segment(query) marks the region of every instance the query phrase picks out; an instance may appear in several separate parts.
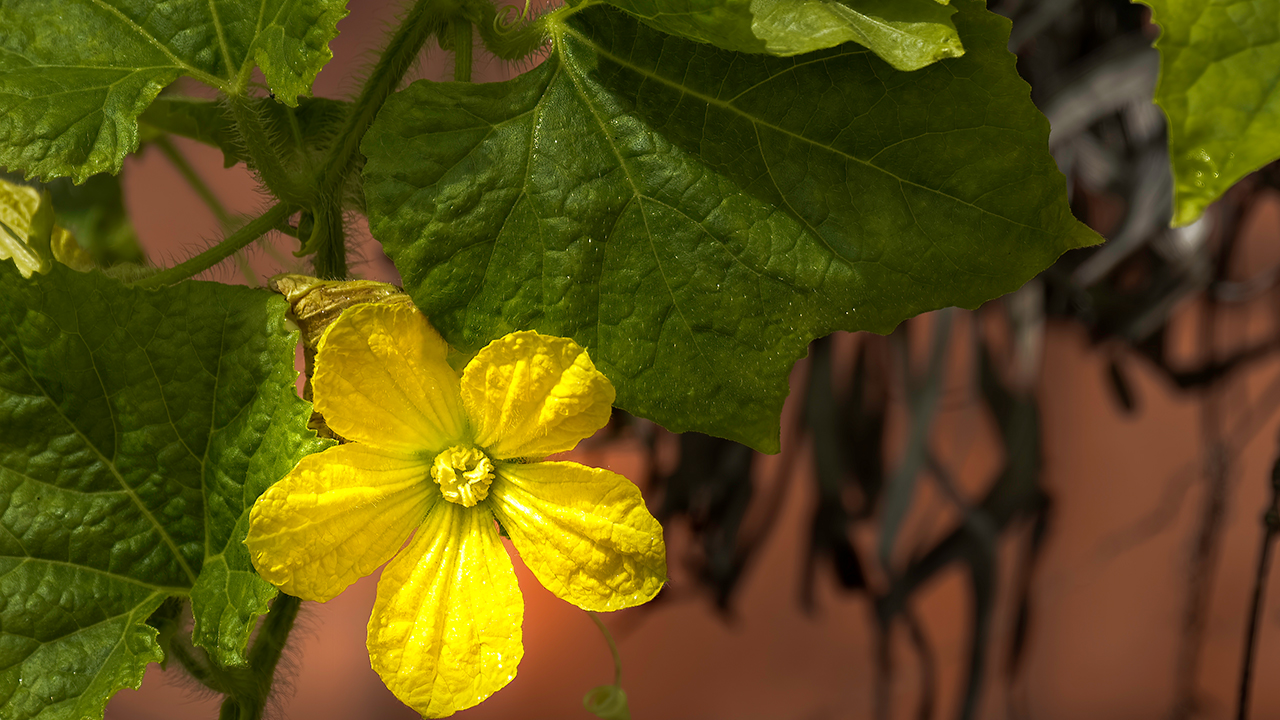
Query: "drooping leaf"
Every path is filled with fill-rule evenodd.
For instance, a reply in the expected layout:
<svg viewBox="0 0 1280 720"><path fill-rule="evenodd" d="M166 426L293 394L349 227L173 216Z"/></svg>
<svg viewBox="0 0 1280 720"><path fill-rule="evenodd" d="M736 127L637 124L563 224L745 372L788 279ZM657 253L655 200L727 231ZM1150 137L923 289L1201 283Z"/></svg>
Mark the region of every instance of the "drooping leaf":
<svg viewBox="0 0 1280 720"><path fill-rule="evenodd" d="M1161 35L1155 44L1161 55L1161 70L1155 98L1169 118L1170 150L1175 182L1174 226L1187 225L1200 217L1206 207L1243 176L1280 157L1280 0L1141 0L1152 8L1152 19L1161 27Z"/></svg>
<svg viewBox="0 0 1280 720"><path fill-rule="evenodd" d="M56 264L49 274L24 281L8 263L0 265L0 564L0 717L10 720L101 717L104 703L119 687L137 687L146 664L163 658L147 619L167 597L191 597L197 641L224 665L241 662L252 625L276 591L253 572L243 540L253 500L303 456L324 446L306 428L310 407L295 396L293 363L296 335L286 329L284 300L266 291L192 281L156 291L133 289L98 273L81 274Z"/></svg>
<svg viewBox="0 0 1280 720"><path fill-rule="evenodd" d="M915 70L945 58L962 56L964 49L952 20L955 10L944 0L606 0L611 4L627 11L660 31L734 51L789 56L829 48L849 41L867 47L900 71Z"/></svg>
<svg viewBox="0 0 1280 720"><path fill-rule="evenodd" d="M298 159L308 151L320 152L341 123L349 106L347 102L323 98L300 98L296 108L287 107L268 98L254 100L254 108L282 158ZM139 118L144 124L153 128L196 140L221 149L224 155L224 166L228 167L246 160L244 144L225 105L214 101L185 97L160 96Z"/></svg>
<svg viewBox="0 0 1280 720"><path fill-rule="evenodd" d="M33 188L0 179L0 263L11 261L24 277L29 277L34 273L45 273L52 267L52 259L47 237L43 242L33 240L33 225L38 225L37 218L43 204L50 204L46 196ZM51 208L45 208L45 215L51 212Z"/></svg>
<svg viewBox="0 0 1280 720"><path fill-rule="evenodd" d="M790 368L812 339L838 329L888 331L906 317L950 304L971 307L1016 288L1067 249L1099 241L1068 212L1064 180L1047 152L1048 125L1032 104L1005 45L1010 24L971 0L962 1L957 19L967 55L911 73L897 72L864 49L851 45L789 59L733 53L661 34L608 7L591 7L554 26L554 52L545 63L511 82L485 85L416 83L390 98L362 144L371 228L399 268L407 291L452 344L467 352L511 330L530 328L575 338L618 388L617 406L678 431L700 430L770 451L778 448L778 418Z"/></svg>
<svg viewBox="0 0 1280 720"><path fill-rule="evenodd" d="M65 238L61 238L69 251L86 259L86 268L96 266L107 268L122 263L144 264L146 259L123 201L121 176L104 173L92 176L81 185L77 185L68 178L61 178L45 184L23 182L20 174L0 172L0 181L22 185L35 185L34 192L37 188L49 191L58 225L67 231Z"/></svg>
<svg viewBox="0 0 1280 720"><path fill-rule="evenodd" d="M344 0L225 0L215 3L202 0L46 0L0 3L0 165L42 178L69 176L80 182L97 172L118 172L124 156L138 147L137 117L165 86L184 74L231 94L240 95L256 64L278 99L295 105L297 96L308 94L315 75L331 56L327 43L336 35L336 22L346 14Z"/></svg>

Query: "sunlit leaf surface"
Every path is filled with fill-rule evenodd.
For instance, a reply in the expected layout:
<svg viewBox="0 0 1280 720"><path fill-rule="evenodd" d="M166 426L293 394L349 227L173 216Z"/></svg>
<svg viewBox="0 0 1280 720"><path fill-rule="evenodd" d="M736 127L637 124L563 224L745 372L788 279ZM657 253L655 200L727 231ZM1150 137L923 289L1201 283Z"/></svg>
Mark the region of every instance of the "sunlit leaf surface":
<svg viewBox="0 0 1280 720"><path fill-rule="evenodd" d="M662 34L609 7L589 7L556 28L553 55L539 67L507 83L482 85L415 83L389 100L362 145L371 228L402 274L406 289L450 342L466 352L515 329L574 337L618 388L617 405L677 431L700 430L774 452L789 370L811 340L837 329L888 331L906 317L947 305L971 307L1018 287L1068 249L1099 241L1068 212L1064 180L1047 152L1048 127L1005 50L1010 23L965 0L956 16L967 54L911 73L895 71L869 51L853 44L792 58L730 52Z"/></svg>

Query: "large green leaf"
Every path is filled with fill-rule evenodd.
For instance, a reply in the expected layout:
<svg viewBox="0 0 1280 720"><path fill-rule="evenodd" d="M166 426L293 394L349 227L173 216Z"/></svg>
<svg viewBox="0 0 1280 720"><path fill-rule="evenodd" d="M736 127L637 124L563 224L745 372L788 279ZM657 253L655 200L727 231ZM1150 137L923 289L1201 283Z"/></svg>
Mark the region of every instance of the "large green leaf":
<svg viewBox="0 0 1280 720"><path fill-rule="evenodd" d="M1280 156L1280 0L1141 0L1153 8L1153 20L1162 27L1156 46L1161 52L1161 70L1155 98L1168 115L1170 126L1170 150L1175 180L1174 225L1186 225L1197 219L1206 207L1243 176Z"/></svg>
<svg viewBox="0 0 1280 720"><path fill-rule="evenodd" d="M336 22L345 15L345 0L173 0L161 4L152 0L43 0L0 4L0 165L40 177L72 176L79 182L98 172L119 172L123 157L138 146L137 117L165 86L184 74L232 94L241 94L254 66L259 66L277 98L290 104L309 91L316 74L331 56L327 43L336 35Z"/></svg>
<svg viewBox="0 0 1280 720"><path fill-rule="evenodd" d="M606 0L611 4L631 13L658 30L733 51L788 56L829 48L847 42L861 43L899 70L915 70L942 59L961 56L964 50L952 20L955 10L944 0Z"/></svg>
<svg viewBox="0 0 1280 720"><path fill-rule="evenodd" d="M264 291L194 281L155 291L132 289L100 274L80 274L56 264L50 274L23 281L11 263L0 263L0 717L10 720L101 717L104 703L117 688L139 685L145 664L163 657L147 618L167 596L191 597L196 640L224 664L240 663L252 626L276 591L255 574L242 542L253 500L303 456L324 446L305 428L311 409L295 395L294 333L286 329L284 299Z"/></svg>
<svg viewBox="0 0 1280 720"><path fill-rule="evenodd" d="M851 45L789 59L733 53L661 34L608 7L587 8L554 28L554 52L541 66L508 83L486 85L415 83L390 99L362 143L370 226L401 272L406 289L451 343L467 352L510 330L532 328L577 339L618 388L617 405L678 431L698 430L776 451L779 412L788 389L787 374L812 339L838 329L888 331L906 317L947 305L972 307L1021 285L1067 249L1100 240L1068 212L1064 180L1047 151L1048 124L1031 103L1006 44L1010 24L972 0L956 0L967 54L912 73L896 72L864 49Z"/></svg>
<svg viewBox="0 0 1280 720"><path fill-rule="evenodd" d="M349 103L325 98L301 98L295 110L267 98L254 100L254 109L280 157L287 162L305 162L309 153L323 153L327 143L338 130L349 108ZM185 97L160 96L141 116L140 120L148 127L190 138L223 150L225 167L246 161L245 145L225 104L218 102Z"/></svg>

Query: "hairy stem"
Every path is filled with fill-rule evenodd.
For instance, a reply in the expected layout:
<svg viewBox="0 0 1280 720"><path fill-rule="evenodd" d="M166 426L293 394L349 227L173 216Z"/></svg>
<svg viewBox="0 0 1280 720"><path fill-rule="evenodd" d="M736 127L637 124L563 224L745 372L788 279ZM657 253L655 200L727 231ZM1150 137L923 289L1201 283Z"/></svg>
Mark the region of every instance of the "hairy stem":
<svg viewBox="0 0 1280 720"><path fill-rule="evenodd" d="M211 248L180 264L135 283L135 287L159 287L172 284L189 278L216 265L279 225L287 219L294 209L283 203L278 203Z"/></svg>
<svg viewBox="0 0 1280 720"><path fill-rule="evenodd" d="M206 687L220 693L226 693L226 683L219 677L216 669L193 648L186 639L174 639L169 648L170 657L174 658L191 677Z"/></svg>
<svg viewBox="0 0 1280 720"><path fill-rule="evenodd" d="M248 656L249 666L247 670L248 682L238 683L234 692L227 697L220 710L220 720L261 720L265 713L266 704L271 692L277 666L297 617L301 604L300 598L281 593L271 605Z"/></svg>
<svg viewBox="0 0 1280 720"><path fill-rule="evenodd" d="M156 145L189 185L197 194L215 216L224 231L228 229L231 223L231 215L209 186L167 135L162 135L152 141Z"/></svg>
<svg viewBox="0 0 1280 720"><path fill-rule="evenodd" d="M295 178L286 169L256 111L252 106L255 99L237 96L229 100L233 117L249 158L250 163L268 189L278 198L284 201L297 203L304 199L299 191Z"/></svg>
<svg viewBox="0 0 1280 720"><path fill-rule="evenodd" d="M460 18L455 18L452 23L454 34L454 52L455 56L454 73L454 80L458 82L470 82L472 70L473 28L471 21Z"/></svg>
<svg viewBox="0 0 1280 720"><path fill-rule="evenodd" d="M394 92L417 57L420 50L440 24L440 18L434 10L435 0L417 0L396 30L365 84L323 161L319 175L317 202L329 204L324 208L317 208L316 260L316 271L321 277L338 278L347 276L344 237L341 214L341 195L348 176L357 164L361 140L388 97Z"/></svg>
<svg viewBox="0 0 1280 720"><path fill-rule="evenodd" d="M223 232L228 232L233 222L232 217L225 207L179 149L173 143L167 135L163 135L153 141L166 157L213 213ZM252 286L257 286L257 279L246 257L241 252L237 252L234 257L235 263L248 284Z"/></svg>

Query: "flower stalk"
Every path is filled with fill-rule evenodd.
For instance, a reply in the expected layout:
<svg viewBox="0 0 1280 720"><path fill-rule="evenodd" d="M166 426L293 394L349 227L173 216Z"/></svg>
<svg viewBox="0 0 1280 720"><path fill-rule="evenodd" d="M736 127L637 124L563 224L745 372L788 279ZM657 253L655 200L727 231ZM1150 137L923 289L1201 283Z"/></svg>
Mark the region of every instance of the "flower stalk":
<svg viewBox="0 0 1280 720"><path fill-rule="evenodd" d="M194 276L218 264L259 238L283 224L295 209L282 202L276 204L213 247L186 261L135 283L136 287L152 288L170 285Z"/></svg>

